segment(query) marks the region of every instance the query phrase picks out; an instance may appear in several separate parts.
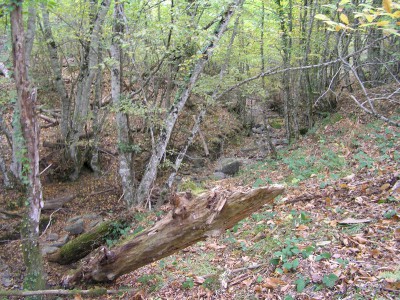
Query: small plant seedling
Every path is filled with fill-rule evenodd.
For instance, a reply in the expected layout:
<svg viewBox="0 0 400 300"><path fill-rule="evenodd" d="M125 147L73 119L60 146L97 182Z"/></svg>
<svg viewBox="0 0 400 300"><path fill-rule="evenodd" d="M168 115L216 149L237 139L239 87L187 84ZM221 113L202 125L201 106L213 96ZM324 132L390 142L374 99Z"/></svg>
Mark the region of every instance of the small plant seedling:
<svg viewBox="0 0 400 300"><path fill-rule="evenodd" d="M398 213L394 210L390 210L386 211L383 215L383 216L385 219L389 219L396 215Z"/></svg>
<svg viewBox="0 0 400 300"><path fill-rule="evenodd" d="M323 252L325 253L321 253L320 255L316 256L315 261L319 261L325 259L329 259L331 258L331 254L327 252Z"/></svg>
<svg viewBox="0 0 400 300"><path fill-rule="evenodd" d="M339 278L334 274L330 274L328 275L324 275L324 276L322 280L323 284L327 287L330 288L334 287Z"/></svg>
<svg viewBox="0 0 400 300"><path fill-rule="evenodd" d="M186 279L182 284L182 288L186 289L190 289L194 287L194 282L192 278L186 278Z"/></svg>
<svg viewBox="0 0 400 300"><path fill-rule="evenodd" d="M298 293L302 293L306 286L310 281L308 278L304 278L300 273L300 275L296 281L295 280L296 289Z"/></svg>

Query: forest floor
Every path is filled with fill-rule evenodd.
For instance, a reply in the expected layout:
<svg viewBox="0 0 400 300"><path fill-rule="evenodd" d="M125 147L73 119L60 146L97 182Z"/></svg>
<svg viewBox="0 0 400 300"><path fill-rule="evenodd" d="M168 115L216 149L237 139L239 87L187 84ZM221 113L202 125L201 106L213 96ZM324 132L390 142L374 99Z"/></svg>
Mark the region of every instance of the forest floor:
<svg viewBox="0 0 400 300"><path fill-rule="evenodd" d="M297 142L279 151L277 160L255 158L235 176L226 180L214 181L206 176L216 168L211 163L203 176L189 174L182 179L182 187L201 190L217 185L233 188L238 185L261 186L272 183L280 183L286 186L285 195L277 198L273 206L267 206L242 221L218 238L209 238L177 253L119 278L116 282L105 286L110 289L133 288L133 292L106 297L102 299L391 299L400 299L400 129L370 118L359 111L350 102L339 103L337 112L319 120L315 127ZM87 172L76 182L44 182L44 199L78 192L79 196L62 209L51 214L52 224L41 238L50 233L62 233L65 220L75 215L97 213L107 219L125 211L124 204L120 198L116 159L110 155L108 169L98 178ZM18 240L0 244L0 262L11 275L9 288L20 288L24 268ZM48 285L53 288L58 287L62 276L73 266L61 266L45 261ZM155 223L161 213L142 210L135 213L136 222L130 230L136 232ZM225 157L244 156L240 146L252 144L257 137L243 137L236 141L237 147L227 147ZM16 191L1 191L0 206L9 208L17 204L19 195ZM8 220L0 220L3 229L12 222ZM399 106L392 112L400 116ZM78 295L74 299L84 298Z"/></svg>

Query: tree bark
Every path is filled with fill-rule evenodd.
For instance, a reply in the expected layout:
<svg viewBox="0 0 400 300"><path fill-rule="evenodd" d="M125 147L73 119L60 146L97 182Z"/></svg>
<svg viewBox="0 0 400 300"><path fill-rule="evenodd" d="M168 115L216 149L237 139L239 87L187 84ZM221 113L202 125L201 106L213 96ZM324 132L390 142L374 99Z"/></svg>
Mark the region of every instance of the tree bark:
<svg viewBox="0 0 400 300"><path fill-rule="evenodd" d="M157 168L160 162L163 157L170 139L171 134L178 117L191 93L192 90L204 68L206 62L210 59L217 44L224 33L229 22L236 8L240 6L243 0L234 0L228 7L223 14L212 39L203 49L200 54L202 56L195 62L190 74L187 79L185 85L178 90L175 101L170 110L155 146L149 162L148 163L145 172L135 195L135 204L143 206L148 199L151 189L151 187L157 176Z"/></svg>
<svg viewBox="0 0 400 300"><path fill-rule="evenodd" d="M83 263L79 269L71 276L66 276L63 281L65 285L72 285L82 281L104 282L114 280L120 276L135 270L145 265L170 255L210 236L217 236L251 214L259 209L265 204L273 202L274 198L284 191L283 186L275 185L255 189L247 188L237 188L229 190L218 187L193 199L187 194L175 196L172 202L174 207L163 219L156 223L153 227L126 241L110 251L103 247L93 256Z"/></svg>
<svg viewBox="0 0 400 300"><path fill-rule="evenodd" d="M69 155L73 162L74 170L70 177L73 181L78 178L88 150L83 150L78 146L79 137L84 131L85 125L88 120L91 87L97 70L98 56L98 52L100 40L101 29L110 5L111 0L103 0L100 5L99 10L95 17L92 12L95 3L91 3L92 7L91 12L91 21L93 22L89 41L82 41L84 44L83 54L80 73L78 77L78 83L75 101L74 113L72 119L71 133L69 137Z"/></svg>
<svg viewBox="0 0 400 300"><path fill-rule="evenodd" d="M23 181L27 186L27 211L21 231L22 243L22 247L25 263L27 268L24 280L25 287L32 290L44 288L44 284L42 259L39 247L39 223L42 204L42 192L39 171L39 125L37 121L35 108L36 96L36 90L30 84L27 77L27 73L25 57L25 46L22 11L22 0L12 3L11 19L12 37L14 72L14 76L16 84L18 99L19 123L21 127L23 140L21 144L24 150L22 153L23 162L22 175Z"/></svg>
<svg viewBox="0 0 400 300"><path fill-rule="evenodd" d="M123 197L128 208L134 204L134 185L132 173L132 148L129 130L128 115L119 108L116 115L116 122L118 133L119 170L123 192ZM121 49L124 27L123 21L124 11L124 3L116 3L114 7L114 18L112 43L110 49L111 55L114 60L114 62L111 68L111 91L113 104L118 108L121 104L121 91L122 69L121 63L122 59L122 49Z"/></svg>
<svg viewBox="0 0 400 300"><path fill-rule="evenodd" d="M52 70L55 82L55 86L60 97L61 101L61 121L60 126L62 139L65 141L68 135L70 115L70 109L71 103L63 80L62 73L62 69L58 54L57 45L53 36L52 30L51 28L49 14L47 9L44 4L41 4L43 23L43 27L41 27L42 32L46 42L50 60Z"/></svg>

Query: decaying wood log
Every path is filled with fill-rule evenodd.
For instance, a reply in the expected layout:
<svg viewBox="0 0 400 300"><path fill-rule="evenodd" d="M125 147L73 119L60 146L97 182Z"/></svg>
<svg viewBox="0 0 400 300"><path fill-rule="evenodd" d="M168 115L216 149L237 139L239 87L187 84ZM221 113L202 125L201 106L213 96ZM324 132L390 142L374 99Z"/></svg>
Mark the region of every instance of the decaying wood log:
<svg viewBox="0 0 400 300"><path fill-rule="evenodd" d="M78 194L72 194L74 195L70 195L57 198L49 199L45 200L44 203L42 210L54 210L60 208L66 203L76 198Z"/></svg>
<svg viewBox="0 0 400 300"><path fill-rule="evenodd" d="M283 192L283 186L276 185L254 189L246 188L236 188L229 190L218 187L193 199L189 196L179 194L171 201L174 207L166 216L152 227L133 238L127 240L112 250L102 247L93 255L85 261L75 273L64 278L63 284L68 286L73 285L81 281L89 281L102 282L114 280L120 276L135 270L145 265L170 255L210 236L217 236L233 226L239 221L247 217L267 203L272 203L275 197Z"/></svg>
<svg viewBox="0 0 400 300"><path fill-rule="evenodd" d="M60 264L69 264L75 262L84 257L92 251L100 246L105 243L107 238L118 239L120 235L119 231L115 230L122 224L122 221L106 221L93 228L89 231L70 241L54 253L48 256L48 260L52 262L56 262Z"/></svg>

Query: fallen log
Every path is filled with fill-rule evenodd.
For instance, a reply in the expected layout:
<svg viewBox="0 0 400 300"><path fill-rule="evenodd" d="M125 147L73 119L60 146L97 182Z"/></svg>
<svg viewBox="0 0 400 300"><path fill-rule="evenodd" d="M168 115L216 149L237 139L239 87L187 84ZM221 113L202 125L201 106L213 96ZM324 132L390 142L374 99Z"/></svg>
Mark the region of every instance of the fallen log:
<svg viewBox="0 0 400 300"><path fill-rule="evenodd" d="M120 236L120 231L116 230L122 225L123 221L106 221L93 228L87 232L79 236L72 240L67 243L54 253L48 256L48 260L51 262L56 262L64 265L69 264L75 262L84 257L97 248L106 242L107 239L118 239Z"/></svg>
<svg viewBox="0 0 400 300"><path fill-rule="evenodd" d="M74 195L70 195L57 198L49 199L45 200L43 205L42 210L55 210L60 208L66 203L76 198L78 194L72 194Z"/></svg>
<svg viewBox="0 0 400 300"><path fill-rule="evenodd" d="M187 194L174 196L171 202L174 207L166 216L152 227L136 236L121 243L113 249L109 250L105 247L102 247L82 263L80 267L71 275L64 277L63 284L67 286L71 286L79 282L85 281L104 282L114 280L120 276L135 270L145 265L170 255L210 236L217 236L233 226L239 221L247 217L267 203L272 203L275 197L284 191L283 186L275 185L255 189L241 188L229 190L218 187L193 199Z"/></svg>

